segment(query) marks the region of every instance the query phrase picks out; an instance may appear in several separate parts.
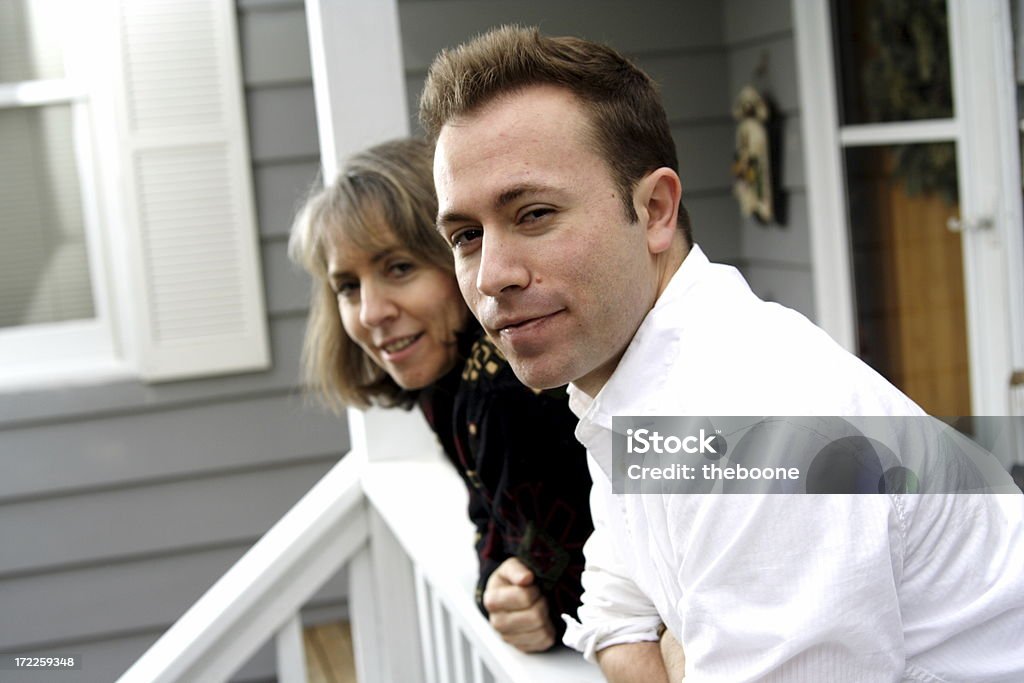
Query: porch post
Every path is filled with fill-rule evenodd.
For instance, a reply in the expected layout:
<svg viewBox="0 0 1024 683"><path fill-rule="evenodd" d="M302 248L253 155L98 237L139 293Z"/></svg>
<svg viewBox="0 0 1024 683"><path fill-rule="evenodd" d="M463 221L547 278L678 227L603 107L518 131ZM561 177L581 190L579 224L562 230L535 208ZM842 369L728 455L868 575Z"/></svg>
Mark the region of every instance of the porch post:
<svg viewBox="0 0 1024 683"><path fill-rule="evenodd" d="M322 169L325 182L332 181L346 157L373 144L409 134L409 115L396 0L305 0ZM368 683L395 681L418 683L423 680L412 565L378 514L370 508L370 544L350 563L349 598L358 680ZM348 414L352 452L347 457L359 454L369 466L382 460L409 457L437 447L420 414L397 410L372 410L365 412L349 409Z"/></svg>

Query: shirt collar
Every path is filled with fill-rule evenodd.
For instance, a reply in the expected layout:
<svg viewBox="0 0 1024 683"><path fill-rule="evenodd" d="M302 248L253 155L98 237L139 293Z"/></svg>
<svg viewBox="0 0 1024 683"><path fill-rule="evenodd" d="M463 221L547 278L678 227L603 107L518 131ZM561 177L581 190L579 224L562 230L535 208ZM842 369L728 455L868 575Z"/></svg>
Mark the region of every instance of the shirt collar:
<svg viewBox="0 0 1024 683"><path fill-rule="evenodd" d="M594 403L594 399L573 384L571 382L567 387L567 392L569 396L569 407L578 419L583 419Z"/></svg>

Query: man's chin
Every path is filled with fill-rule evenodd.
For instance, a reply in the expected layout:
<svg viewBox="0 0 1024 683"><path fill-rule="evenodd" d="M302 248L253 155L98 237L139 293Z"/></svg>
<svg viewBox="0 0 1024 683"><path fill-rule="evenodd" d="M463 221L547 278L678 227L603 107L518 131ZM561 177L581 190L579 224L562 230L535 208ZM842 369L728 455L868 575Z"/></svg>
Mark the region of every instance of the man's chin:
<svg viewBox="0 0 1024 683"><path fill-rule="evenodd" d="M513 356L508 356L509 363L518 379L526 386L538 391L560 387L571 382L573 378L565 372L564 366L558 367L545 363L540 363L533 359L520 359Z"/></svg>

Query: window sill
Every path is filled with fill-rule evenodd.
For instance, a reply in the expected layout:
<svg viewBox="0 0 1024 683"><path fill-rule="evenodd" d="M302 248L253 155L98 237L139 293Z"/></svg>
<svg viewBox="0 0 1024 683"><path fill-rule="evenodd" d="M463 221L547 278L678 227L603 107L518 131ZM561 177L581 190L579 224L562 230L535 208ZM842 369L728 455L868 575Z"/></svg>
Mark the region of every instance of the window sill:
<svg viewBox="0 0 1024 683"><path fill-rule="evenodd" d="M12 394L21 392L103 384L140 378L137 371L133 370L126 362L108 359L77 359L60 362L53 362L33 364L24 364L8 367L0 366L0 394Z"/></svg>

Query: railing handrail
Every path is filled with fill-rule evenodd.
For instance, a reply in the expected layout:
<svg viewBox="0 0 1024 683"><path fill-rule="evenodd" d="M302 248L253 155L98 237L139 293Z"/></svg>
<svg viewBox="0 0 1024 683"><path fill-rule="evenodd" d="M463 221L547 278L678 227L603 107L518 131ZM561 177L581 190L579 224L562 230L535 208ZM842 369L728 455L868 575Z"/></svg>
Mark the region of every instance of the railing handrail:
<svg viewBox="0 0 1024 683"><path fill-rule="evenodd" d="M290 619L328 579L366 544L369 535L361 477L366 461L366 455L355 450L344 457L231 568L121 677L117 683L160 683L226 680Z"/></svg>

